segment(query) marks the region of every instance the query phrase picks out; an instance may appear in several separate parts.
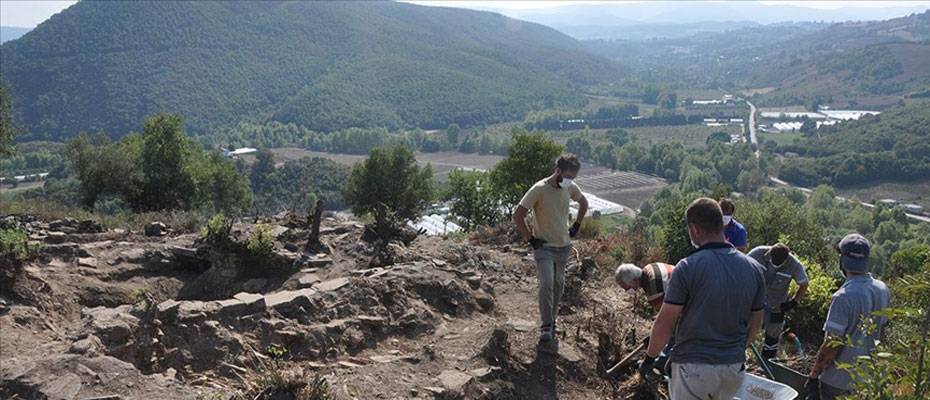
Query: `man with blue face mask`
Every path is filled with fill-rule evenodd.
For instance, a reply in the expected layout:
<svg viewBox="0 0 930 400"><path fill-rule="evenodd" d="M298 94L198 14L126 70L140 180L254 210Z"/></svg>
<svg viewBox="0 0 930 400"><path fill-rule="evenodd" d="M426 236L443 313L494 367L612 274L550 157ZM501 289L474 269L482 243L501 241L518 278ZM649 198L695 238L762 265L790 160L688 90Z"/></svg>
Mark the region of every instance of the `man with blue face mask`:
<svg viewBox="0 0 930 400"><path fill-rule="evenodd" d="M564 271L571 249L571 239L575 237L587 212L588 202L577 184L573 183L580 169L580 163L574 155L568 154L560 157L557 161L553 174L539 181L528 190L513 213L513 221L517 230L532 248L537 266L539 286L539 309L541 324L540 342L547 343L555 337L557 317L560 299L564 285ZM579 203L577 218L569 228L569 201L575 201ZM532 231L525 221L529 211L533 212Z"/></svg>
<svg viewBox="0 0 930 400"><path fill-rule="evenodd" d="M724 233L726 240L738 250L742 252L746 252L748 245L748 237L746 229L741 223L734 219L733 215L735 211L735 204L730 198L721 198L719 203L723 216Z"/></svg>

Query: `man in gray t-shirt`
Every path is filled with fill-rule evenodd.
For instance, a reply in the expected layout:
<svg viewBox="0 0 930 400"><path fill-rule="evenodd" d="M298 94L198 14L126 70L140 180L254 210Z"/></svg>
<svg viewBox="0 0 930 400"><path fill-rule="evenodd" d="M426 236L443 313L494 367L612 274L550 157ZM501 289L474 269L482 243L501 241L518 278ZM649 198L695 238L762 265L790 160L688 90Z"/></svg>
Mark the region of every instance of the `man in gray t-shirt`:
<svg viewBox="0 0 930 400"><path fill-rule="evenodd" d="M762 355L767 359L774 358L777 354L780 336L784 328L784 321L785 313L796 306L800 300L806 293L809 281L804 268L794 255L790 254L790 250L786 245L779 243L772 246L757 246L747 254L763 266L767 289L766 296L766 306L764 322L765 341L763 347ZM799 286L789 301L789 287L792 280Z"/></svg>
<svg viewBox="0 0 930 400"><path fill-rule="evenodd" d="M654 324L645 358L640 367L640 372L646 378L652 369L654 358L666 343L674 330L676 344L671 353L671 373L670 392L671 398L684 398L689 395L696 398L731 399L740 386L745 373L743 367L747 343L757 334L762 322L765 292L765 283L762 266L727 243L723 234L722 213L714 199L700 198L691 203L686 212L689 235L697 250L679 262L666 290L664 302Z"/></svg>
<svg viewBox="0 0 930 400"><path fill-rule="evenodd" d="M809 376L808 388L816 387L819 379L821 400L831 400L852 391L850 374L846 371L836 368L838 363L855 365L859 356L868 356L875 346L886 318L871 315L875 312L887 308L890 303L890 291L882 281L874 278L868 273L869 267L870 242L859 234L850 234L843 238L839 245L840 256L840 266L847 281L834 293L824 326L825 338ZM865 329L870 319L873 324L872 329ZM836 344L838 340L845 344Z"/></svg>

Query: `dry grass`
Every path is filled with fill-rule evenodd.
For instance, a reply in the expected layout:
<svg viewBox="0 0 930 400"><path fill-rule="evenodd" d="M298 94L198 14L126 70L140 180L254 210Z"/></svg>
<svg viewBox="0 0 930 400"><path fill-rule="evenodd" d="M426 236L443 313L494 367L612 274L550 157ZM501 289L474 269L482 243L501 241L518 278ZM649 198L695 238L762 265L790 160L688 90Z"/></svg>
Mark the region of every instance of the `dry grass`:
<svg viewBox="0 0 930 400"><path fill-rule="evenodd" d="M3 201L0 205L0 215L21 214L35 215L43 220L51 221L58 219L71 218L77 220L95 220L108 229L142 230L145 225L153 221L159 221L163 222L176 231L188 233L197 231L206 221L209 216L199 211L172 211L137 213L125 212L113 215L100 214L79 208L70 207L49 201Z"/></svg>

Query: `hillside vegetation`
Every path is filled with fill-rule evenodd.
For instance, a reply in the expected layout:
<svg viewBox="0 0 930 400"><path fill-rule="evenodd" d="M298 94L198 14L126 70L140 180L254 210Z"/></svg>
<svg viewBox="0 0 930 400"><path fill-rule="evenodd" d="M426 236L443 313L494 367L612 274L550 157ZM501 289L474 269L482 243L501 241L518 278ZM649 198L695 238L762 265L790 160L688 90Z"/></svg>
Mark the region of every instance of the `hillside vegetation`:
<svg viewBox="0 0 930 400"><path fill-rule="evenodd" d="M820 128L811 136L798 143L777 148L783 151L795 152L806 158L786 163L779 174L782 178L796 184L810 186L823 183L844 186L881 180L894 181L916 180L930 176L930 105L927 101L895 108L879 115L866 117L861 120Z"/></svg>
<svg viewBox="0 0 930 400"><path fill-rule="evenodd" d="M872 22L851 22L828 25L821 23L795 23L741 28L726 32L702 34L686 38L651 40L598 40L584 42L593 51L608 58L621 59L645 78L711 88L721 87L731 89L771 87L773 91L755 98L757 105L782 105L805 104L814 99L853 105L889 106L902 96L925 89L930 82L930 71L925 66L930 57L930 11L904 17Z"/></svg>
<svg viewBox="0 0 930 400"><path fill-rule="evenodd" d="M125 134L144 118L160 112L183 113L190 133L201 133L242 121L293 123L324 132L351 127L402 127L443 128L452 122L465 126L518 118L531 108L582 104L576 86L600 82L621 72L613 63L588 53L580 43L550 28L485 12L387 2L140 2L110 3L83 1L55 15L24 36L2 45L2 83L10 88L20 123L36 138L63 139L84 131L103 131L113 138Z"/></svg>

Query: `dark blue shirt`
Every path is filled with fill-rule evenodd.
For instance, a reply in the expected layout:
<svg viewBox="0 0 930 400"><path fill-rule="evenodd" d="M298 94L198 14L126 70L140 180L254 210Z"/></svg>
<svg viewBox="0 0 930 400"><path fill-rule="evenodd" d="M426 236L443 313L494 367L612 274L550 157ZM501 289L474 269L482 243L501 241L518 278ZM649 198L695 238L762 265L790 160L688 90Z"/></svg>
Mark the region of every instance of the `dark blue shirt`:
<svg viewBox="0 0 930 400"><path fill-rule="evenodd" d="M675 331L676 344L671 355L671 360L676 363L723 364L735 364L744 362L749 323L753 312L763 310L766 290L763 268L758 262L742 253L727 243L711 243L705 245L678 263L666 290L664 303L683 306Z"/></svg>
<svg viewBox="0 0 930 400"><path fill-rule="evenodd" d="M747 234L746 230L743 225L734 219L725 227L724 234L729 243L738 248L748 247Z"/></svg>

